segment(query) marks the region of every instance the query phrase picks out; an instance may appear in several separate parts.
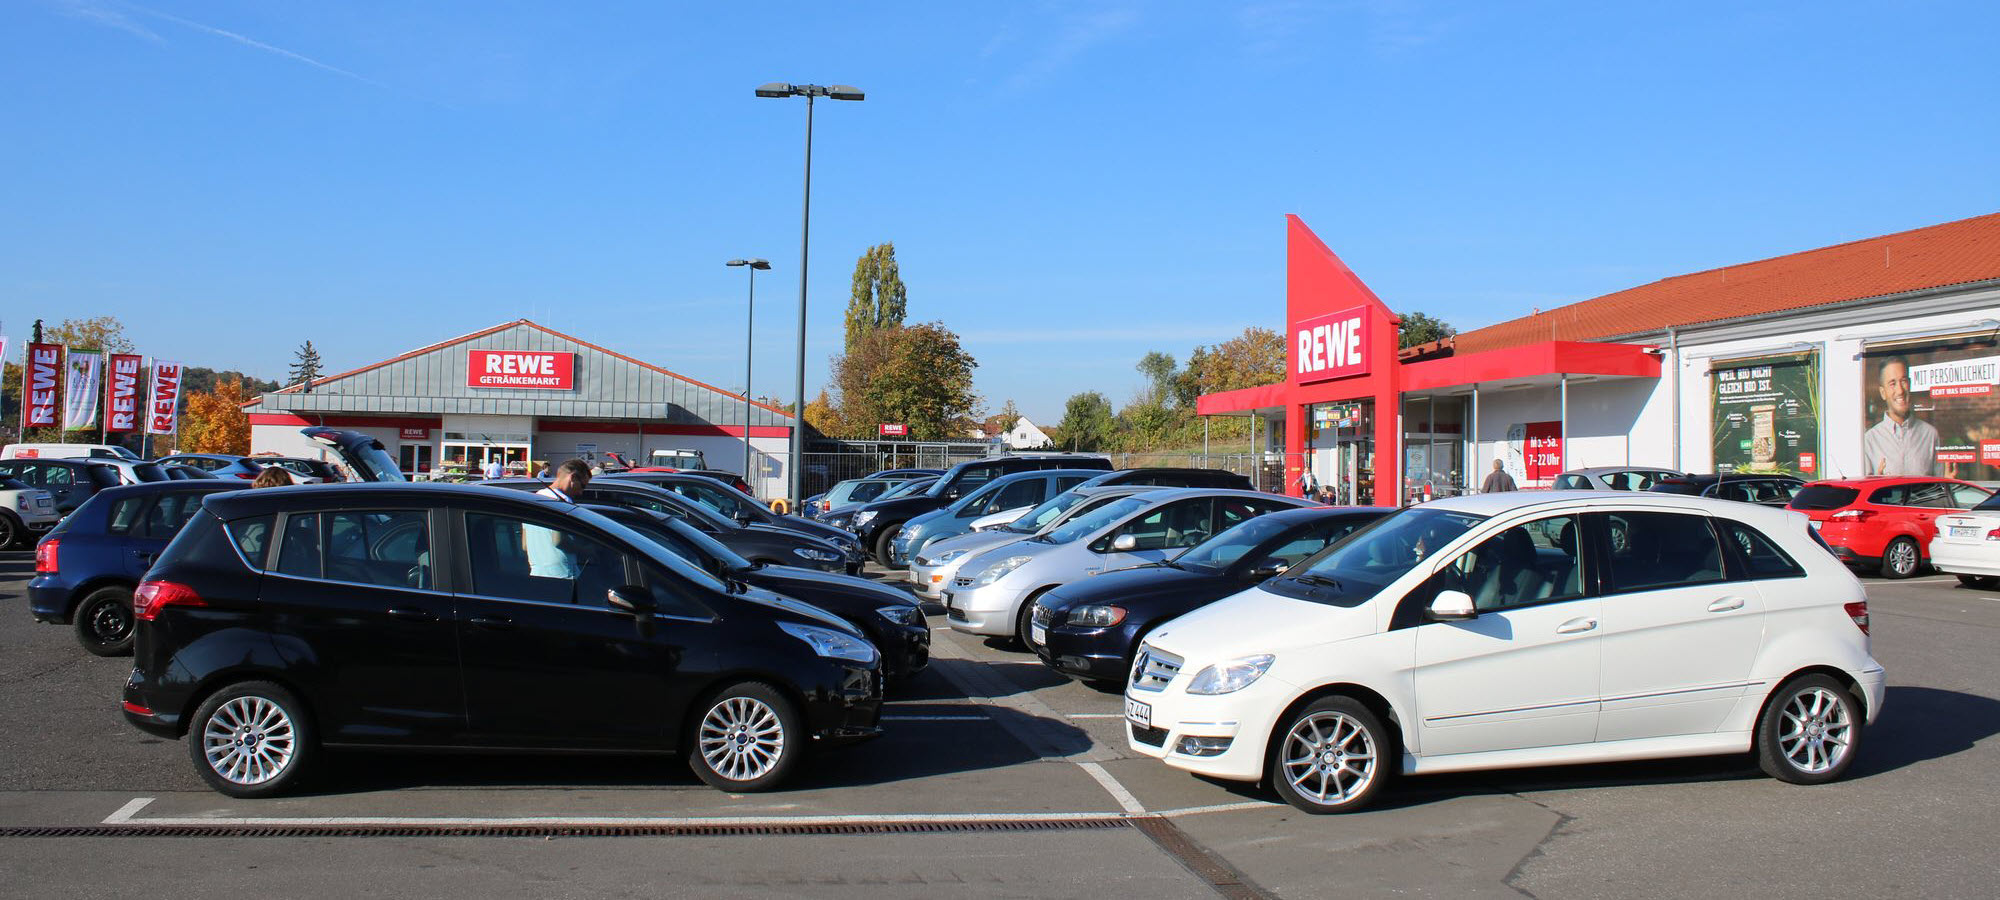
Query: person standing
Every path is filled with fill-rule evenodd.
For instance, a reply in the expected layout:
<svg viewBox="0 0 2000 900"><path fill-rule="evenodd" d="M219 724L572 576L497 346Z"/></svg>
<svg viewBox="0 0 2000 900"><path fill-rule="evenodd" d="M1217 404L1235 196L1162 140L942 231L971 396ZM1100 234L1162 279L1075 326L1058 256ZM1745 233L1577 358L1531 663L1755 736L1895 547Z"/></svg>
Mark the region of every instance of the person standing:
<svg viewBox="0 0 2000 900"><path fill-rule="evenodd" d="M484 464L482 470L483 477L490 480L504 477L504 466L500 458L496 456L490 456Z"/></svg>
<svg viewBox="0 0 2000 900"><path fill-rule="evenodd" d="M581 568L574 549L565 535L561 532L530 523L522 523L522 545L528 558L531 576L575 580L581 575ZM555 479L550 485L536 492L537 496L575 504L579 503L592 476L590 466L581 460L570 459L557 468Z"/></svg>
<svg viewBox="0 0 2000 900"><path fill-rule="evenodd" d="M1864 464L1867 475L1912 476L1927 476L1935 474L1938 433L1934 426L1915 417L1910 393L1911 385L1908 362L1901 358L1891 358L1884 361L1878 374L1877 394L1885 405L1884 418L1864 434Z"/></svg>
<svg viewBox="0 0 2000 900"><path fill-rule="evenodd" d="M1492 471L1482 484L1481 493L1505 492L1517 490L1517 485L1510 475L1504 470L1503 460L1496 459L1493 463Z"/></svg>

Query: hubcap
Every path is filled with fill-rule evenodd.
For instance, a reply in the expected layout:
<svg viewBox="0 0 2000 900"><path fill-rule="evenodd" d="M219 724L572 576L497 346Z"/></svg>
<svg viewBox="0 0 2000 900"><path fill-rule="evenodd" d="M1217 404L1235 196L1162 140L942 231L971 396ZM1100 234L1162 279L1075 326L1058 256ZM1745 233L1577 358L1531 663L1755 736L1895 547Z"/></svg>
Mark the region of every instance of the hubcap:
<svg viewBox="0 0 2000 900"><path fill-rule="evenodd" d="M1779 743L1781 751L1795 768L1810 775L1827 772L1844 760L1850 748L1851 725L1846 704L1832 692L1824 688L1815 687L1794 695L1780 711Z"/></svg>
<svg viewBox="0 0 2000 900"><path fill-rule="evenodd" d="M1367 788L1376 775L1376 748L1368 732L1352 717L1337 711L1320 711L1300 720L1288 731L1283 744L1282 773L1292 787L1304 795L1326 804L1344 803Z"/></svg>
<svg viewBox="0 0 2000 900"><path fill-rule="evenodd" d="M202 738L205 756L212 770L230 782L243 785L256 785L270 781L286 771L296 752L296 741L292 722L280 705L261 697L247 696L233 699L222 705L209 719L203 730Z"/></svg>
<svg viewBox="0 0 2000 900"><path fill-rule="evenodd" d="M1891 564L1896 572L1905 574L1914 571L1917 553L1914 545L1899 541L1891 549Z"/></svg>
<svg viewBox="0 0 2000 900"><path fill-rule="evenodd" d="M704 760L713 771L732 781L751 781L772 771L783 756L786 746L782 723L768 704L750 697L732 697L712 707L705 716L699 729L698 748Z"/></svg>

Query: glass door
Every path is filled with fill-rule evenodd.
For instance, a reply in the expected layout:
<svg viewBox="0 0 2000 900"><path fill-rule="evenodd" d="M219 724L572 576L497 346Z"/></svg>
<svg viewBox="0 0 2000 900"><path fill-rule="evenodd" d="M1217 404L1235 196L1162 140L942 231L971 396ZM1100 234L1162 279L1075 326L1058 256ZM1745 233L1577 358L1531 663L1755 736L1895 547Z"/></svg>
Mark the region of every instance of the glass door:
<svg viewBox="0 0 2000 900"><path fill-rule="evenodd" d="M428 444L413 444L407 443L400 446L399 459L400 466L406 476L413 480L428 479L433 465L433 447Z"/></svg>

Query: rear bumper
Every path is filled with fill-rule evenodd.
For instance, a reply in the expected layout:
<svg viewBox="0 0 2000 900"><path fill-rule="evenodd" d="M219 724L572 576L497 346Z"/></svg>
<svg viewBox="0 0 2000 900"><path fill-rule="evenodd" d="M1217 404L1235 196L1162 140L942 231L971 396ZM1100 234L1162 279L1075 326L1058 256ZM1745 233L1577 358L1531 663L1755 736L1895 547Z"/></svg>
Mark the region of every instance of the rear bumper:
<svg viewBox="0 0 2000 900"><path fill-rule="evenodd" d="M72 610L70 601L72 593L70 585L50 583L52 576L38 575L27 585L26 592L31 616L38 622L66 625L71 623Z"/></svg>
<svg viewBox="0 0 2000 900"><path fill-rule="evenodd" d="M1985 575L2000 576L2000 542L1970 544L1934 539L1928 549L1931 564L1939 571L1952 574Z"/></svg>

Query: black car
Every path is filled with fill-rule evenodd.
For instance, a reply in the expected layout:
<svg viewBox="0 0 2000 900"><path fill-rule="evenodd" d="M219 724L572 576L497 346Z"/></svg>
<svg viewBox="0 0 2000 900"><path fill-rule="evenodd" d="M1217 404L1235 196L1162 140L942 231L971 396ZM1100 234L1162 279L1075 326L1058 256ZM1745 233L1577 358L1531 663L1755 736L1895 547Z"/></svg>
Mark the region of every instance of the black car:
<svg viewBox="0 0 2000 900"><path fill-rule="evenodd" d="M885 567L896 566L891 545L905 523L915 516L942 508L995 478L1019 472L1049 469L1082 469L1111 470L1108 457L1062 453L991 457L960 463L950 468L922 493L882 499L851 508L853 529L863 548Z"/></svg>
<svg viewBox="0 0 2000 900"><path fill-rule="evenodd" d="M586 503L635 507L687 520L694 528L707 534L753 563L797 566L858 575L863 563L858 553L852 549L786 529L760 525L743 525L677 492L635 480L592 478L581 499ZM547 487L549 483L531 479L517 478L478 482L483 485L532 492Z"/></svg>
<svg viewBox="0 0 2000 900"><path fill-rule="evenodd" d="M1646 490L1653 492L1670 493L1753 503L1784 508L1806 483L1803 479L1784 475L1737 474L1673 476L1659 480Z"/></svg>
<svg viewBox="0 0 2000 900"><path fill-rule="evenodd" d="M169 463L160 465L160 469L172 480L218 480L215 474L193 466Z"/></svg>
<svg viewBox="0 0 2000 900"><path fill-rule="evenodd" d="M792 566L752 562L678 516L629 506L587 504L583 506L646 536L723 581L738 581L810 604L841 617L870 638L882 656L883 674L892 681L915 674L928 664L930 630L919 603L907 593L862 578Z"/></svg>
<svg viewBox="0 0 2000 900"><path fill-rule="evenodd" d="M132 594L150 566L208 494L240 489L241 485L211 479L199 481L163 481L102 490L61 521L37 546L35 574L26 587L30 611L36 622L75 626L78 640L88 652L102 656L124 655L132 649Z"/></svg>
<svg viewBox="0 0 2000 900"><path fill-rule="evenodd" d="M864 636L836 616L758 588L729 585L616 522L570 504L485 487L436 484L341 484L211 494L135 591L138 642L122 708L128 721L153 735L187 738L196 771L213 789L233 797L265 797L292 789L313 769L322 750L342 747L647 752L682 755L705 782L732 792L772 789L794 769L808 748L875 736L881 701L880 656Z"/></svg>
<svg viewBox="0 0 2000 900"><path fill-rule="evenodd" d="M66 515L80 507L99 491L117 487L122 483L119 472L115 467L79 459L15 458L0 461L0 478L9 478L49 493L58 513Z"/></svg>
<svg viewBox="0 0 2000 900"><path fill-rule="evenodd" d="M1166 487L1202 487L1244 490L1253 490L1252 484L1246 476L1218 469L1160 467L1144 467L1112 471L1096 477L1084 483L1085 486L1134 485L1150 485Z"/></svg>
<svg viewBox="0 0 2000 900"><path fill-rule="evenodd" d="M1070 677L1096 682L1120 681L1129 673L1137 646L1146 634L1162 623L1249 588L1286 570L1331 544L1395 510L1376 506L1285 510L1264 514L1225 530L1165 562L1107 572L1055 588L1037 599L1026 643L1044 664Z"/></svg>
<svg viewBox="0 0 2000 900"><path fill-rule="evenodd" d="M654 485L682 495L711 508L745 526L758 525L781 528L835 543L853 556L858 572L862 549L853 536L842 529L798 516L774 513L746 494L712 478L684 473L629 472L605 475L600 481L632 481Z"/></svg>

